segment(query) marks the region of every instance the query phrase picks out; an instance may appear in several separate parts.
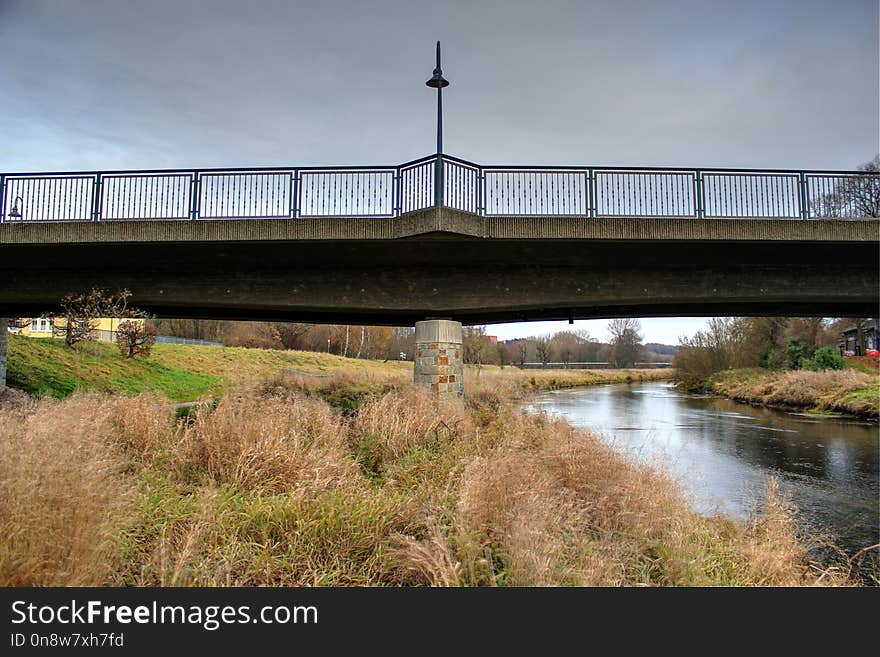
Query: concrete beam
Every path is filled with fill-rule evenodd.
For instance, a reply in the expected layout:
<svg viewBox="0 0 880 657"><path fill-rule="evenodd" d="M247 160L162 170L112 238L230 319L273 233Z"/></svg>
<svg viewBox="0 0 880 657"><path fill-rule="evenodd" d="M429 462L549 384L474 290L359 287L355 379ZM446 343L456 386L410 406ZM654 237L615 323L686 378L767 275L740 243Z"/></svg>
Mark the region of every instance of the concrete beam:
<svg viewBox="0 0 880 657"><path fill-rule="evenodd" d="M251 219L243 220L201 220L15 223L0 223L0 247L8 245L230 242L398 240L416 236L453 235L474 238L529 240L725 241L852 242L877 241L880 230L880 219L851 220L829 219L794 220L784 219L670 219L635 217L593 218L557 216L484 217L450 208L430 208L394 218Z"/></svg>
<svg viewBox="0 0 880 657"><path fill-rule="evenodd" d="M413 213L397 219L270 220L0 225L0 316L27 316L52 309L65 294L94 287L127 288L133 292L132 303L162 316L410 325L427 317L447 317L466 323L598 317L716 315L876 315L880 293L880 221L698 220L624 218L611 220L556 217L485 218L445 209Z"/></svg>
<svg viewBox="0 0 880 657"><path fill-rule="evenodd" d="M524 267L386 267L368 270L349 267L310 269L218 269L188 268L183 262L175 272L134 265L126 269L40 270L19 269L3 274L8 285L0 293L0 315L25 316L54 307L64 294L97 286L131 289L133 304L150 310L159 316L371 323L407 325L426 317L446 316L467 323L577 317L718 315L748 314L781 315L872 316L877 305L876 270L856 266L828 265L822 271L810 266L743 266L718 264L715 268L667 267L613 268L532 266Z"/></svg>

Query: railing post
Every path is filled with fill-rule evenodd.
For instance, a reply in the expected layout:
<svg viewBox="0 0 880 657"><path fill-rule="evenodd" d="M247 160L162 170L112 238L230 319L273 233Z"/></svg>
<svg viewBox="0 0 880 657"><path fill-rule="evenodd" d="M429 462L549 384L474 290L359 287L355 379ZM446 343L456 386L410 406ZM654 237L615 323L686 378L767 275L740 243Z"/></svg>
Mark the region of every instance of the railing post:
<svg viewBox="0 0 880 657"><path fill-rule="evenodd" d="M476 213L481 216L485 216L484 197L485 174L482 167L477 167L477 173L476 206Z"/></svg>
<svg viewBox="0 0 880 657"><path fill-rule="evenodd" d="M190 218L194 221L199 219L200 211L200 195L201 184L200 175L198 171L192 173L193 174L191 182L191 199Z"/></svg>
<svg viewBox="0 0 880 657"><path fill-rule="evenodd" d="M434 182L435 188L435 201L434 206L440 208L443 204L444 193L443 184L444 184L443 177L443 162L441 153L438 152L435 164L435 178Z"/></svg>
<svg viewBox="0 0 880 657"><path fill-rule="evenodd" d="M402 216L402 172L400 167L396 167L394 177L394 188L395 192L394 206L392 210L392 216L397 217Z"/></svg>
<svg viewBox="0 0 880 657"><path fill-rule="evenodd" d="M806 220L809 218L809 209L807 205L807 190L806 175L801 171L798 175L798 181L800 196L800 211L801 219Z"/></svg>
<svg viewBox="0 0 880 657"><path fill-rule="evenodd" d="M6 184L7 184L5 176L0 175L0 223L4 223L6 212Z"/></svg>
<svg viewBox="0 0 880 657"><path fill-rule="evenodd" d="M102 188L103 183L102 180L102 176L99 172L96 176L93 188L92 220L92 221L97 222L101 221L102 203L102 195L103 197Z"/></svg>
<svg viewBox="0 0 880 657"><path fill-rule="evenodd" d="M587 170L587 196L588 194L587 203L587 216L593 218L597 216L596 180L595 175L595 171L591 168Z"/></svg>
<svg viewBox="0 0 880 657"><path fill-rule="evenodd" d="M694 179L695 183L695 195L694 199L695 207L695 215L697 219L705 218L705 204L704 181L702 171L696 169Z"/></svg>
<svg viewBox="0 0 880 657"><path fill-rule="evenodd" d="M293 169L291 172L289 186L289 199L288 218L294 219L296 215L296 196L297 174L297 170Z"/></svg>
<svg viewBox="0 0 880 657"><path fill-rule="evenodd" d="M299 205L300 203L300 193L301 177L298 169L294 169L292 173L291 207L291 217L294 219L298 218L300 211Z"/></svg>

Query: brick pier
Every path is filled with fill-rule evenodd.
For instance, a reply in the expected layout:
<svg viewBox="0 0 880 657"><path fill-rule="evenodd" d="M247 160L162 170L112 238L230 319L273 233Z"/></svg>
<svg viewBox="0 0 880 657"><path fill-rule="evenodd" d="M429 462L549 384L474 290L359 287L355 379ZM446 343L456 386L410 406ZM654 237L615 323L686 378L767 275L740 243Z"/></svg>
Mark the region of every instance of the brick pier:
<svg viewBox="0 0 880 657"><path fill-rule="evenodd" d="M462 333L462 326L460 322L449 320L438 319L416 322L415 331L414 384L430 388L440 398L459 398L463 396Z"/></svg>

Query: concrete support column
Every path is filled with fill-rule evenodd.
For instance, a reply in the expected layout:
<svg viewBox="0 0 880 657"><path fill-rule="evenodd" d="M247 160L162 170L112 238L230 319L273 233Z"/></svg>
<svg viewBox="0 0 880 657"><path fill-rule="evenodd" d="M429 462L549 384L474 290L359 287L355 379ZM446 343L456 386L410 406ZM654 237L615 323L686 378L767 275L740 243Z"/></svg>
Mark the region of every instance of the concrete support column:
<svg viewBox="0 0 880 657"><path fill-rule="evenodd" d="M438 319L416 322L415 329L414 384L430 388L441 399L459 398L463 396L462 326L460 322L449 320Z"/></svg>
<svg viewBox="0 0 880 657"><path fill-rule="evenodd" d="M7 345L7 320L0 318L0 388L4 387L6 382Z"/></svg>

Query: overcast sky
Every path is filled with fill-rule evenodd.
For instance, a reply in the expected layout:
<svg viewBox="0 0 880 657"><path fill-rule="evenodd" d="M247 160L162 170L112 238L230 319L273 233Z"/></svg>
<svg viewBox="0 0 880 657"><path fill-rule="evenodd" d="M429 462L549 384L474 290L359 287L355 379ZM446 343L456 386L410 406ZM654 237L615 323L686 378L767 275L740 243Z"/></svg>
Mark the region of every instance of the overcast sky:
<svg viewBox="0 0 880 657"><path fill-rule="evenodd" d="M279 165L393 164L434 152L435 96L423 85L433 69L434 41L444 42L444 75L453 83L444 93L444 151L482 163L777 167L850 169L878 153L878 0L669 0L396 2L237 0L0 0L0 171ZM647 340L674 343L679 335L692 332L703 320L643 321ZM508 337L565 328L564 322L492 327L489 332ZM601 339L605 323L577 322Z"/></svg>

